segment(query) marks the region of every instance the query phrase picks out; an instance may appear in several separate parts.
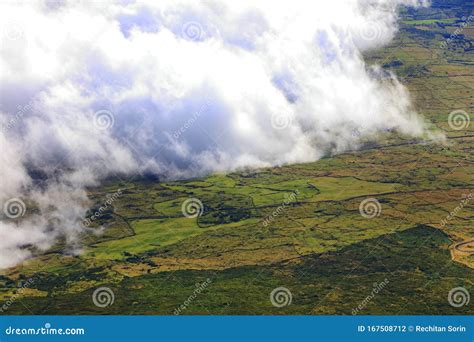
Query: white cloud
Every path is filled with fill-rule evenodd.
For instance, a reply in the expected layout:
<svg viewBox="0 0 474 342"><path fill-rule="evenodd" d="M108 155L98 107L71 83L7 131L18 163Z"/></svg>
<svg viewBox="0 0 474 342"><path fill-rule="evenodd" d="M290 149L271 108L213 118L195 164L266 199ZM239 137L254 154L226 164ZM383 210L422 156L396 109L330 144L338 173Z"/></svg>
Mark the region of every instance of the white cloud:
<svg viewBox="0 0 474 342"><path fill-rule="evenodd" d="M357 146L361 137L352 133L357 129L364 136L374 136L381 130L392 129L414 137L424 132L422 121L412 109L408 93L395 77L376 67L369 67L361 57L364 51L381 47L392 39L396 32L396 8L398 4L421 5L421 1L358 1L354 0L324 1L231 1L152 0L139 2L122 1L2 3L0 13L0 22L4 23L0 55L1 85L0 123L3 127L0 137L2 150L0 176L8 182L0 186L0 204L12 197L28 196L38 204L40 213L21 223L0 221L1 234L11 236L0 244L1 267L12 265L28 256L24 245L48 247L62 234L73 242L81 228L80 222L87 206L84 187L94 185L111 173L130 174L146 170L157 172L163 177L180 178L215 171L227 171L242 167L255 167L313 161L330 152L336 152ZM42 172L50 179L47 187L37 188L29 174L33 170ZM111 113L105 129L97 118L97 111ZM28 108L20 112L19 108L27 104Z"/></svg>

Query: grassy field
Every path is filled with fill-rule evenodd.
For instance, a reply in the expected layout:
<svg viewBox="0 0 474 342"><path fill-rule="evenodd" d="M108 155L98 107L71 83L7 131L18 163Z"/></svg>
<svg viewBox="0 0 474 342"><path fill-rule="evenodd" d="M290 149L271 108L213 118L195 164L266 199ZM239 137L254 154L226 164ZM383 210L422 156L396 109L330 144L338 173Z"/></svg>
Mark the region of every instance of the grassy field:
<svg viewBox="0 0 474 342"><path fill-rule="evenodd" d="M9 304L2 314L174 314L179 307L183 314L474 314L474 301L456 309L447 300L451 288L463 287L474 295L474 197L474 160L473 87L474 83L473 22L445 44L469 14L469 9L455 6L456 1L430 9L404 10L399 35L388 48L368 54L367 60L394 71L409 89L417 109L436 132L446 134L445 143L408 139L387 131L375 141L368 141L361 150L330 156L313 163L237 172L184 181L164 182L149 178L131 180L116 178L99 188L89 190L94 204L91 214L112 195L121 192L93 227L104 227L102 234L88 234L83 237L83 252L77 256L62 254L61 245L14 268L0 271L0 299ZM93 292L100 287L108 287L114 294L114 303L103 308L93 304ZM291 294L291 303L281 307L272 303L269 296L277 287L285 287ZM455 128L449 121L449 114L456 110L463 110L472 121ZM200 215L183 215L183 203L192 198L198 204ZM378 293L367 301L375 287Z"/></svg>

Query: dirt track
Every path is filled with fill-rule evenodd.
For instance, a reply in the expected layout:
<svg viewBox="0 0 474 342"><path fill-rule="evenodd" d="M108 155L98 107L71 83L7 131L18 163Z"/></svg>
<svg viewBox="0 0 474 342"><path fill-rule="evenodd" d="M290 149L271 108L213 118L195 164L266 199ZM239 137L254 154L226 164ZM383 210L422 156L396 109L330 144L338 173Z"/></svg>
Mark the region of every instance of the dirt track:
<svg viewBox="0 0 474 342"><path fill-rule="evenodd" d="M454 247L455 250L461 252L465 253L474 252L474 244L474 240L468 240L470 241L466 241L456 244ZM467 250L463 250L462 247L463 247L466 246L468 247ZM470 248L469 245L469 244L473 244Z"/></svg>

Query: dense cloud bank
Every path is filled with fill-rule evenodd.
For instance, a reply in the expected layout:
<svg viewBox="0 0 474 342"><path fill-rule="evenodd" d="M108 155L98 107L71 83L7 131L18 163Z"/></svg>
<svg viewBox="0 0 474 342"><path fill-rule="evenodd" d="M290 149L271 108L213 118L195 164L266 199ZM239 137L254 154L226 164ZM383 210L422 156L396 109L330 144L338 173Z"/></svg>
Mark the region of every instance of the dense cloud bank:
<svg viewBox="0 0 474 342"><path fill-rule="evenodd" d="M401 4L415 6L428 5L423 1L394 0L278 1L255 0L223 1L152 0L146 1L72 1L2 2L0 12L2 27L0 59L0 147L0 202L5 214L0 222L0 267L9 267L29 256L26 246L46 250L59 237L65 237L74 250L78 246L77 234L84 230L82 220L89 204L84 188L97 184L112 173L125 176L143 172L153 172L164 178L182 178L213 172L318 160L323 155L357 147L361 138L374 137L382 130L395 130L410 136L421 136L424 131L423 123L412 108L408 93L392 74L364 62L362 53L389 43L397 32L397 6ZM32 202L39 211L21 217ZM42 175L39 185L32 174Z"/></svg>

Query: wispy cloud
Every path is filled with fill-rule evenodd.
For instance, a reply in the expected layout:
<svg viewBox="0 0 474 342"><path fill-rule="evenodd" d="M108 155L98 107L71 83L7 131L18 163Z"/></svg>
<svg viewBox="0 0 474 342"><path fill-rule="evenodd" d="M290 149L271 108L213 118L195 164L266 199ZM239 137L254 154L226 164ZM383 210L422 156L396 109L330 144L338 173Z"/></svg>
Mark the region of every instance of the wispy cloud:
<svg viewBox="0 0 474 342"><path fill-rule="evenodd" d="M72 244L83 227L82 222L88 205L84 187L95 185L112 172L125 175L143 171L155 172L166 178L186 177L212 172L316 160L328 152L338 152L358 145L360 139L377 135L379 131L394 130L413 136L423 134L423 122L413 110L408 93L393 75L376 66L368 66L361 55L365 51L381 47L393 38L397 29L396 7L400 4L423 5L422 1L278 1L160 1L119 1L7 2L1 4L0 19L2 26L0 61L1 72L0 126L1 156L0 205L13 198L29 198L40 211L19 220L4 219L0 223L1 240L0 247L0 267L10 266L30 255L25 246L32 245L46 250L58 236L65 236ZM36 188L31 171L44 175L48 185ZM362 127L358 135L352 133Z"/></svg>

